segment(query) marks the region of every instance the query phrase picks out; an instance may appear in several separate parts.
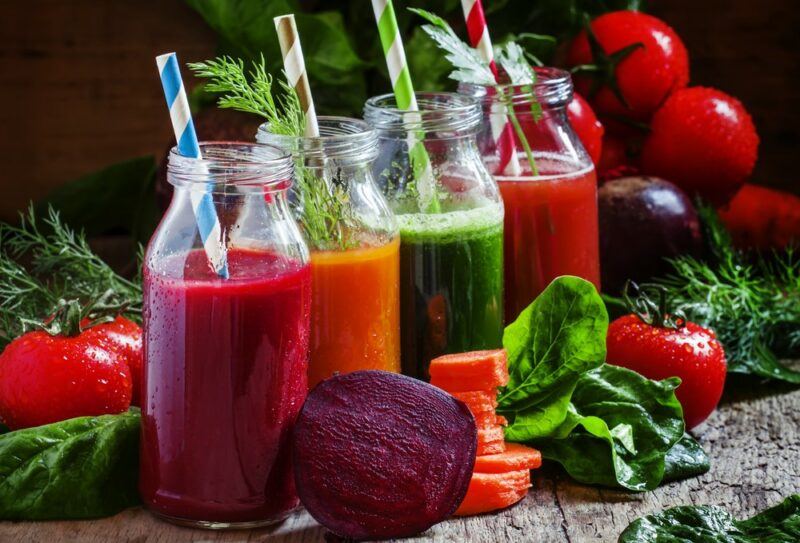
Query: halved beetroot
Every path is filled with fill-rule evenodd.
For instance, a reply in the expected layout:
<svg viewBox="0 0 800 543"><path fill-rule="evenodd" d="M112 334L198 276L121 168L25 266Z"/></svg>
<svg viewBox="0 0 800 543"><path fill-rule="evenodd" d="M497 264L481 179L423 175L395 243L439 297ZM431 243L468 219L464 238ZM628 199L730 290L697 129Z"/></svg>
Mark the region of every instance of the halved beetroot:
<svg viewBox="0 0 800 543"><path fill-rule="evenodd" d="M293 458L297 490L302 503L315 519L336 535L353 539L406 537L422 532L451 515L457 508L467 492L476 455L477 433L473 416L464 404L436 387L402 375L376 370L364 370L331 377L318 385L310 392L297 420L293 435Z"/></svg>

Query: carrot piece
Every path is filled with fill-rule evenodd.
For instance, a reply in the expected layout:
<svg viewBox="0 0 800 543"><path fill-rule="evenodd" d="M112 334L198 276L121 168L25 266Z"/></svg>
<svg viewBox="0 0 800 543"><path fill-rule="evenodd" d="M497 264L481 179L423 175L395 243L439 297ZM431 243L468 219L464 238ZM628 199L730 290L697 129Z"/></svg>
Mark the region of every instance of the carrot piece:
<svg viewBox="0 0 800 543"><path fill-rule="evenodd" d="M500 415L496 415L495 418L495 423L502 426L507 426L508 422L506 418Z"/></svg>
<svg viewBox="0 0 800 543"><path fill-rule="evenodd" d="M490 390L508 383L507 354L505 350L499 349L445 355L432 360L429 369L431 384L449 392L459 392L485 390Z"/></svg>
<svg viewBox="0 0 800 543"><path fill-rule="evenodd" d="M506 443L506 450L502 453L490 455L478 456L475 461L474 470L477 473L501 473L519 470L528 470L537 468L541 466L541 455L538 450L515 443Z"/></svg>
<svg viewBox="0 0 800 543"><path fill-rule="evenodd" d="M478 427L477 448L477 456L501 453L505 451L504 431L502 427L496 425L485 428Z"/></svg>
<svg viewBox="0 0 800 543"><path fill-rule="evenodd" d="M455 513L458 516L472 515L484 513L507 507L516 503L525 497L531 485L530 470L520 470L503 473L473 473L466 496Z"/></svg>
<svg viewBox="0 0 800 543"><path fill-rule="evenodd" d="M497 404L497 392L494 390L488 390L486 391L477 391L455 392L451 393L452 396L466 404L476 418L481 414L486 413L494 414Z"/></svg>

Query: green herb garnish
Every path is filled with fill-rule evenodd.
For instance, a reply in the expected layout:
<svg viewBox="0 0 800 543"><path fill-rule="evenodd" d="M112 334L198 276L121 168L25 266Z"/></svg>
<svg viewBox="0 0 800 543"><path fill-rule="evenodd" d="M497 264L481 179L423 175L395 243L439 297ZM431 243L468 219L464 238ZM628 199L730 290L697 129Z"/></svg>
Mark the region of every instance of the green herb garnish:
<svg viewBox="0 0 800 543"><path fill-rule="evenodd" d="M507 94L497 82L488 62L479 55L476 50L460 39L446 21L440 17L423 9L408 8L414 13L422 17L431 23L421 27L445 53L445 58L452 63L455 68L448 77L460 82L490 87L494 87L505 108L506 114L526 154L532 175L538 175L538 169L529 143L515 112L512 88ZM541 107L536 99L533 91L536 75L526 58L524 50L519 45L512 41L496 48L496 60L506 73L512 86L523 86L523 90L530 95L531 112L537 121L541 115Z"/></svg>
<svg viewBox="0 0 800 543"><path fill-rule="evenodd" d="M681 312L691 321L714 330L725 349L729 372L755 375L800 384L800 373L780 364L778 355L791 356L800 351L800 258L791 248L769 259L759 256L749 261L746 255L734 249L730 236L713 208L701 204L698 209L705 231L705 238L709 246L710 257L706 260L683 256L672 261L674 271L668 276L654 281L641 288L664 288L674 309Z"/></svg>
<svg viewBox="0 0 800 543"><path fill-rule="evenodd" d="M221 95L217 102L219 107L259 115L266 120L273 134L304 138L305 116L294 88L281 78L280 83L282 94L276 97L273 78L266 70L265 60L262 55L260 62L254 62L252 70L248 74L242 60L224 57L188 65L197 75L209 79L205 89ZM358 243L353 234L355 220L346 187L334 180L325 180L301 160L295 160L295 183L297 199L293 204L307 241L313 248L321 250L350 248Z"/></svg>
<svg viewBox="0 0 800 543"><path fill-rule="evenodd" d="M32 207L22 217L20 226L0 225L0 348L26 331L24 323L36 321L53 314L64 301L77 300L81 303L95 302L95 308L124 307L124 315L141 323L142 290L140 278L129 280L119 275L91 250L84 234L73 230L63 224L57 212L50 208L46 217L39 220Z"/></svg>

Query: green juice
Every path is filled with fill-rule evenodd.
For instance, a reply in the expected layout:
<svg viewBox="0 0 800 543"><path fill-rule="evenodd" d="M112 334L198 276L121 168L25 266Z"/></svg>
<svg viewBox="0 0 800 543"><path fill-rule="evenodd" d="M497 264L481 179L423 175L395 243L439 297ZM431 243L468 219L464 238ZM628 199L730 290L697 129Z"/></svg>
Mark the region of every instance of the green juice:
<svg viewBox="0 0 800 543"><path fill-rule="evenodd" d="M401 237L401 352L403 373L424 380L429 380L428 367L430 360L443 354L502 347L503 328L503 205L492 204L481 208L437 214L414 214L398 215Z"/></svg>

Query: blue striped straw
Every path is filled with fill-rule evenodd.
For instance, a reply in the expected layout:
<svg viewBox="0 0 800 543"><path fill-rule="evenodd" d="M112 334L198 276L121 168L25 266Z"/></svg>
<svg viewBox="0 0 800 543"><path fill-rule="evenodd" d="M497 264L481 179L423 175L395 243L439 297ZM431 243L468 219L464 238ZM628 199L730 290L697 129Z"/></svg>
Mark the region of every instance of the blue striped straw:
<svg viewBox="0 0 800 543"><path fill-rule="evenodd" d="M157 56L156 60L180 155L191 158L202 159L199 143L191 116L189 105L175 52ZM226 249L221 237L221 227L210 192L189 191L191 202L202 243L211 264L217 274L223 278L229 278Z"/></svg>

